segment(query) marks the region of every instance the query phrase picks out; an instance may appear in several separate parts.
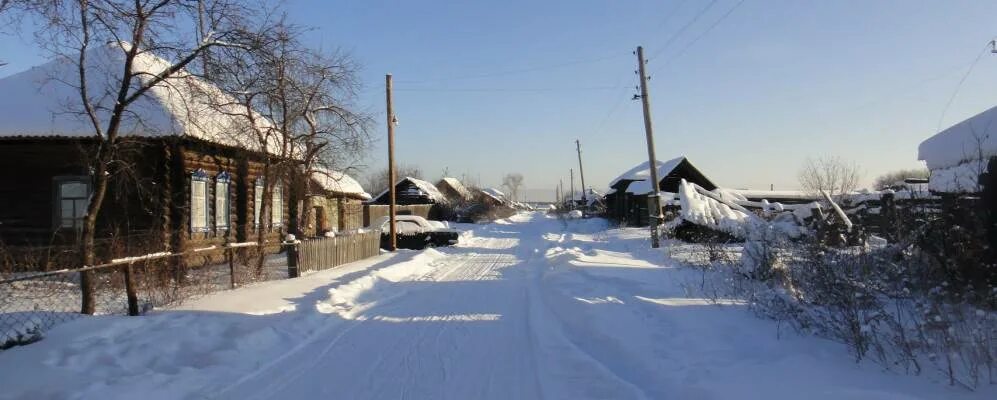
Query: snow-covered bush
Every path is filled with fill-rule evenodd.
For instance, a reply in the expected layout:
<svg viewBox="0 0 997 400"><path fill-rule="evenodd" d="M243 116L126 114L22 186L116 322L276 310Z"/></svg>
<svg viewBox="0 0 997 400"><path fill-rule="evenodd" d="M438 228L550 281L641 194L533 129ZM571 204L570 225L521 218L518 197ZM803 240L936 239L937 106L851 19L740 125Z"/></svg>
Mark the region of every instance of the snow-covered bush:
<svg viewBox="0 0 997 400"><path fill-rule="evenodd" d="M829 248L816 238L800 241L774 240L770 237L760 236L745 243L738 257L725 257L721 254L738 254L729 244L694 244L701 255L688 259L704 272L701 281L689 284L687 289L707 298L744 300L759 314L787 324L799 331L818 335L846 344L857 361L870 359L888 368L911 374L938 373L952 384L972 388L997 382L997 315L991 302L997 298L997 290L990 289L989 301L983 301L983 293L967 294L977 289L950 281L932 272L931 260L906 247L893 246Z"/></svg>

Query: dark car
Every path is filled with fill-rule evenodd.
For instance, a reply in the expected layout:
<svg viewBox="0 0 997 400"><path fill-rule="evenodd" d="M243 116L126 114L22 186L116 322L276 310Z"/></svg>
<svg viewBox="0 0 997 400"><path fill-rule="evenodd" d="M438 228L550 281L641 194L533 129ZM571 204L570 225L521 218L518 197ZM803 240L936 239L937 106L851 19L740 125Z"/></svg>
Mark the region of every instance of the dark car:
<svg viewBox="0 0 997 400"><path fill-rule="evenodd" d="M448 228L443 223L436 221L429 221L419 216L407 215L398 215L396 218L397 248L420 250L429 247L435 247L450 246L458 243L459 232ZM372 226L381 229L381 247L387 249L389 243L390 229L388 217L382 217Z"/></svg>

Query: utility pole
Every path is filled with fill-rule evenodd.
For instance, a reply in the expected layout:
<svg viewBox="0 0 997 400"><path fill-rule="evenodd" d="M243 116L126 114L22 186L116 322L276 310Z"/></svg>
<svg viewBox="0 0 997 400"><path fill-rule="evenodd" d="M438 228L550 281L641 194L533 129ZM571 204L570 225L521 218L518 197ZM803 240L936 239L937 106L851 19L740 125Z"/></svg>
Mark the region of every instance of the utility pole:
<svg viewBox="0 0 997 400"><path fill-rule="evenodd" d="M389 250L394 252L397 248L396 213L396 192L395 188L396 180L396 175L394 155L394 128L395 120L392 105L392 75L387 73L385 82L386 94L386 105L387 121L388 143L389 195L389 221L390 231Z"/></svg>
<svg viewBox="0 0 997 400"><path fill-rule="evenodd" d="M579 167L582 193L581 198L583 204L586 205L588 204L586 197L586 190L584 178L584 173L582 165L582 161L580 147L580 141L576 139L576 148L578 156Z"/></svg>
<svg viewBox="0 0 997 400"><path fill-rule="evenodd" d="M570 185L570 194L569 192L570 200L570 206L569 208L573 210L575 205L574 202L574 180L573 169L569 169Z"/></svg>
<svg viewBox="0 0 997 400"><path fill-rule="evenodd" d="M638 71L640 79L640 95L634 95L642 100L644 122L649 162L650 178L652 182L652 192L648 195L649 205L649 214L651 229L651 248L657 248L660 246L659 239L659 225L662 219L659 195L659 177L658 179L652 124L650 110L649 97L647 85L648 79L646 75L644 55L642 46L638 46L636 52L638 60Z"/></svg>
<svg viewBox="0 0 997 400"><path fill-rule="evenodd" d="M562 204L563 205L564 196L563 191L563 178L559 179L559 195L557 200L558 204Z"/></svg>

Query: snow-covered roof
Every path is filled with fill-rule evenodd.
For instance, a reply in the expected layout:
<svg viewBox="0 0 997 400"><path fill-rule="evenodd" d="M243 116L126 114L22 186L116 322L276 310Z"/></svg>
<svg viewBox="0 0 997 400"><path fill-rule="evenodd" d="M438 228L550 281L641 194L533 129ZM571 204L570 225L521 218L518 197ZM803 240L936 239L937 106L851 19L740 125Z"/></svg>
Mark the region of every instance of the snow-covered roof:
<svg viewBox="0 0 997 400"><path fill-rule="evenodd" d="M463 200L469 200L473 197L471 193L458 179L450 177L445 177L441 179L441 182L444 182L452 188L461 196Z"/></svg>
<svg viewBox="0 0 997 400"><path fill-rule="evenodd" d="M480 192L502 203L506 202L506 198L504 193L494 188L484 188L479 190Z"/></svg>
<svg viewBox="0 0 997 400"><path fill-rule="evenodd" d="M740 197L740 200L751 199L784 199L807 200L813 200L822 199L821 195L804 191L782 190L764 190L738 189L722 188L721 192L732 194L735 198Z"/></svg>
<svg viewBox="0 0 997 400"><path fill-rule="evenodd" d="M962 192L977 192L981 189L978 180L980 174L987 172L989 158L997 155L997 107L993 107L954 125L923 141L918 147L918 159L925 161L931 172L928 185L930 191L951 193Z"/></svg>
<svg viewBox="0 0 997 400"><path fill-rule="evenodd" d="M181 70L155 86L130 105L118 135L151 137L170 136L186 136L220 144L260 151L264 148L256 137L244 112L235 100L210 83ZM83 107L78 90L72 82L76 73L76 63L68 59L57 59L22 72L0 79L0 137L82 137L95 136L94 128L82 113ZM87 52L88 91L101 124L105 125L116 98L118 77L123 67L127 43L110 43ZM172 63L148 51L141 51L134 60L132 70L136 77L132 83L134 87L165 71ZM279 136L269 120L254 112L258 132L273 131L272 137L266 146L271 153L279 152Z"/></svg>
<svg viewBox="0 0 997 400"><path fill-rule="evenodd" d="M330 170L323 167L314 167L311 175L312 179L328 192L357 196L365 200L369 200L373 197L365 191L358 181L342 172Z"/></svg>
<svg viewBox="0 0 997 400"><path fill-rule="evenodd" d="M635 181L647 181L650 177L650 173L649 162L645 161L625 172L610 182L609 186L611 187L624 180ZM685 158L685 156L681 156L667 161L656 160L657 172L659 179L663 178L681 163ZM643 193L651 191L649 189Z"/></svg>
<svg viewBox="0 0 997 400"><path fill-rule="evenodd" d="M406 181L410 182L428 197L437 203L447 203L448 201L444 195L431 183L423 180L411 177L406 177L399 180L395 185L396 186ZM379 198L388 193L388 189L386 189L373 198Z"/></svg>
<svg viewBox="0 0 997 400"><path fill-rule="evenodd" d="M933 170L957 166L968 161L980 159L981 152L984 159L997 155L997 107L993 107L974 116L956 124L925 140L918 147L918 159L925 161L929 169Z"/></svg>

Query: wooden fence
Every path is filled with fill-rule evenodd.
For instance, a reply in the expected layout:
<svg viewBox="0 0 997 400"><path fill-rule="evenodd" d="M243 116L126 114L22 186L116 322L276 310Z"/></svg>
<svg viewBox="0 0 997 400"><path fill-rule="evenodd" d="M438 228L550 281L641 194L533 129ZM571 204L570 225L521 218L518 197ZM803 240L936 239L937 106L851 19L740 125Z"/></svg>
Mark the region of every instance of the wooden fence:
<svg viewBox="0 0 997 400"><path fill-rule="evenodd" d="M381 232L377 230L369 230L334 237L306 240L297 244L298 250L298 268L299 272L321 270L379 255Z"/></svg>

